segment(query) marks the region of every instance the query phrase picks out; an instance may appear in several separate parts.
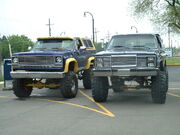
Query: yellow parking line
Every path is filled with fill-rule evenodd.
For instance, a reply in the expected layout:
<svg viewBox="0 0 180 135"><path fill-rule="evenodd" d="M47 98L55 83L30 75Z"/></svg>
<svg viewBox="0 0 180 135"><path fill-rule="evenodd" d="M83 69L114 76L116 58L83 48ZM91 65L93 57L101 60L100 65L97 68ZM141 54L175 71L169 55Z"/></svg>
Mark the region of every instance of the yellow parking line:
<svg viewBox="0 0 180 135"><path fill-rule="evenodd" d="M44 99L38 98L38 100L42 100L51 102L64 104L73 106L82 108L90 110L104 115L111 117L115 117L116 116L102 105L101 104L94 101L90 96L86 94L81 90L79 90L81 94L87 98L92 102L96 104L99 108L100 108L104 111L101 111L96 109L81 105L68 102L60 101L52 100L48 99Z"/></svg>
<svg viewBox="0 0 180 135"><path fill-rule="evenodd" d="M53 100L45 99L40 99L38 100L42 100L51 102L64 104L73 106L82 108L87 109L98 113L111 117L115 117L113 116L112 116L108 114L105 112L100 111L96 109L91 108L86 106L81 105L68 102L60 101Z"/></svg>
<svg viewBox="0 0 180 135"><path fill-rule="evenodd" d="M0 98L13 98L15 97L5 96L0 96Z"/></svg>
<svg viewBox="0 0 180 135"><path fill-rule="evenodd" d="M96 102L88 95L81 90L79 90L81 94L88 98L88 99L94 103L104 111L105 111L107 115L111 117L115 117L115 115L102 105L101 104Z"/></svg>
<svg viewBox="0 0 180 135"><path fill-rule="evenodd" d="M180 98L180 95L175 94L168 92L167 94L172 96Z"/></svg>
<svg viewBox="0 0 180 135"><path fill-rule="evenodd" d="M63 101L59 101L47 99L39 98L35 98L35 99L44 101L48 101L51 102L64 104L73 106L82 108L96 112L110 117L114 117L116 116L112 113L102 105L101 104L96 102L89 96L80 90L79 90L81 94L97 105L97 106L103 110L103 111L98 110L96 109L81 105L68 102ZM15 98L17 97L4 96L0 96L0 98Z"/></svg>
<svg viewBox="0 0 180 135"><path fill-rule="evenodd" d="M168 88L171 90L180 90L180 88Z"/></svg>

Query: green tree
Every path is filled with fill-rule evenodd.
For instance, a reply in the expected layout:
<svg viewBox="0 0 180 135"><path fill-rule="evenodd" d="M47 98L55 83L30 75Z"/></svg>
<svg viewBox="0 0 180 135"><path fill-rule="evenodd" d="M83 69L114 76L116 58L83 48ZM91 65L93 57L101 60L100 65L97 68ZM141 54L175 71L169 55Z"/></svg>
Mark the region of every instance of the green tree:
<svg viewBox="0 0 180 135"><path fill-rule="evenodd" d="M130 4L130 6L132 10L134 16L138 17L142 17L146 16L150 17L150 20L155 24L162 30L165 27L170 27L172 32L176 33L180 33L180 1L178 0L133 0Z"/></svg>
<svg viewBox="0 0 180 135"><path fill-rule="evenodd" d="M96 50L96 52L99 52L104 50L103 45L102 47L103 43L99 42L95 44Z"/></svg>
<svg viewBox="0 0 180 135"><path fill-rule="evenodd" d="M12 53L20 52L24 52L27 51L29 46L31 46L32 47L34 43L27 37L23 35L19 36L20 35L12 35L10 36L9 36L5 38L6 37L2 38L2 39L0 43L0 53L3 59L5 58L9 58L10 57L9 52L9 48L8 44L10 43L11 45Z"/></svg>

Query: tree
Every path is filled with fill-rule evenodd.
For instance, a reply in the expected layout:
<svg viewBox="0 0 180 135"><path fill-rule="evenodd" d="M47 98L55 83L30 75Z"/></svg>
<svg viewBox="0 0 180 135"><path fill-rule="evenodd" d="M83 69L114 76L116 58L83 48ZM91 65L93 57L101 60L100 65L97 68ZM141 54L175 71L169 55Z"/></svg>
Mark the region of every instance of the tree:
<svg viewBox="0 0 180 135"><path fill-rule="evenodd" d="M103 43L99 42L95 44L96 50L96 52L99 52L104 50L103 45L102 47Z"/></svg>
<svg viewBox="0 0 180 135"><path fill-rule="evenodd" d="M150 20L159 27L164 28L164 27L168 27L170 28L172 32L180 34L180 1L178 0L134 0L130 3L130 7L132 7L133 15L137 17L142 17L146 16L150 17Z"/></svg>
<svg viewBox="0 0 180 135"><path fill-rule="evenodd" d="M20 52L24 52L27 51L29 46L31 46L32 47L34 43L27 37L23 35L19 36L20 35L12 35L7 37L3 36L2 40L1 38L0 49L0 53L3 59L6 58L10 58L9 49L9 48L8 44L10 43L11 45L12 53Z"/></svg>

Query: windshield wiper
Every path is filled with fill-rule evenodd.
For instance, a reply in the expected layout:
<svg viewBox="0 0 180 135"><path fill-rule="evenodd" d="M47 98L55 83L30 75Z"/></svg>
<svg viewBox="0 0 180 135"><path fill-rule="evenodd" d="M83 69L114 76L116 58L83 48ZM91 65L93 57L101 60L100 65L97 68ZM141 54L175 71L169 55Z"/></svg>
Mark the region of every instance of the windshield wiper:
<svg viewBox="0 0 180 135"><path fill-rule="evenodd" d="M52 48L50 49L59 50L64 50L64 48Z"/></svg>
<svg viewBox="0 0 180 135"><path fill-rule="evenodd" d="M137 45L136 46L132 46L132 47L137 48L141 48L152 49L150 47Z"/></svg>
<svg viewBox="0 0 180 135"><path fill-rule="evenodd" d="M113 48L129 48L129 47L118 45L117 46L113 46Z"/></svg>
<svg viewBox="0 0 180 135"><path fill-rule="evenodd" d="M36 49L40 49L41 50L42 49L43 50L48 48L34 48Z"/></svg>

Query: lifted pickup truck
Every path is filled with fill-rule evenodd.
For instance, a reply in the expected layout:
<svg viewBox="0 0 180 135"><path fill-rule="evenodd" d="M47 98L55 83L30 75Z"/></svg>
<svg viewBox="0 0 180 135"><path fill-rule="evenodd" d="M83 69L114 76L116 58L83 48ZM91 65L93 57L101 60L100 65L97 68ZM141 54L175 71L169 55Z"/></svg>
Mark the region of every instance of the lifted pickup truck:
<svg viewBox="0 0 180 135"><path fill-rule="evenodd" d="M12 55L12 68L11 75L13 79L13 86L14 94L18 97L29 97L34 87L41 88L45 87L50 88L60 88L63 98L74 98L78 91L78 78L83 80L84 87L88 89L91 88L91 69L93 65L94 61L93 55L95 54L96 50L91 40L83 38L59 37L45 37L43 38L38 38L36 43L34 47L30 52L26 52L16 53Z"/></svg>
<svg viewBox="0 0 180 135"><path fill-rule="evenodd" d="M165 52L162 48L162 44L160 36L157 34L128 34L126 35L116 35L112 37L111 41L110 41L106 50L102 52L97 53L95 56L95 65L93 71L94 76L92 86L92 94L95 101L100 102L105 102L107 99L109 86L109 82L111 82L113 91L116 92L120 92L124 90L125 85L125 81L135 81L138 85L134 88L147 88L151 89L151 93L153 102L156 103L164 104L166 99L166 94L168 90L168 73L166 65L166 56ZM108 82L108 77L110 79Z"/></svg>

